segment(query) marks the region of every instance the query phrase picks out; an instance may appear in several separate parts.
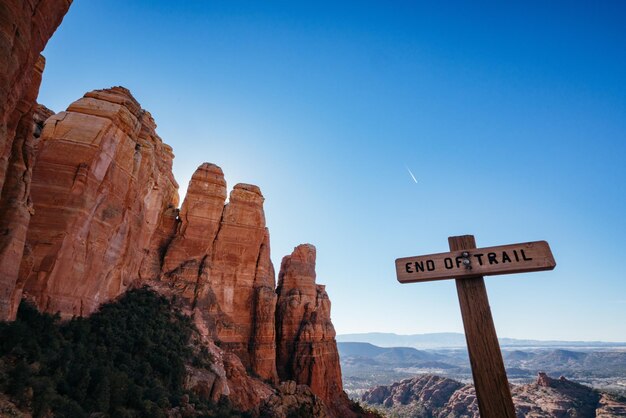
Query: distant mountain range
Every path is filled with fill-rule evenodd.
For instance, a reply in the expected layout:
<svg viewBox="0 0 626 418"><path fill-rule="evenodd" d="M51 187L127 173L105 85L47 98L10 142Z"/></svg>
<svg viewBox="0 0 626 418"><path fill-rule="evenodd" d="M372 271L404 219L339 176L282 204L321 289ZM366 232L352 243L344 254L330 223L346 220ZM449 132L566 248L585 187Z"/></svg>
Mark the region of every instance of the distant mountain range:
<svg viewBox="0 0 626 418"><path fill-rule="evenodd" d="M503 351L503 357L510 374L534 376L540 371L546 370L553 374L565 374L569 376L610 376L615 374L626 377L626 350L616 349L575 351L560 349L541 347L533 350L507 349ZM458 369L455 372L469 372L469 359L465 350L420 350L410 347L379 347L369 343L353 342L338 342L339 354L342 360L351 366L358 365L384 367L393 369L406 368L417 369L434 368L444 370Z"/></svg>
<svg viewBox="0 0 626 418"><path fill-rule="evenodd" d="M353 342L341 342L337 344L341 356L350 357L359 357L376 359L380 361L391 362L407 362L437 361L447 357L436 353L423 351L410 347L381 347L373 345L369 343Z"/></svg>
<svg viewBox="0 0 626 418"><path fill-rule="evenodd" d="M341 364L344 387L350 396L357 397L372 386L385 385L418 375L433 374L467 382L471 382L472 374L466 348L452 348L418 349L410 347L381 347L362 342L337 342ZM586 345L579 348L545 347L506 347L501 351L510 383L525 384L534 380L539 372L546 372L553 376L565 376L569 379L603 390L626 396L626 347L593 347Z"/></svg>
<svg viewBox="0 0 626 418"><path fill-rule="evenodd" d="M410 347L420 349L457 348L461 348L466 347L465 335L461 333L434 333L403 335L391 333L370 332L372 333L341 334L336 337L337 342L358 342L369 343L381 347ZM623 347L626 348L626 342L579 341L561 341L553 340L547 341L539 340L504 338L499 339L501 347L574 347L583 348L587 347L600 348L604 347L609 348Z"/></svg>

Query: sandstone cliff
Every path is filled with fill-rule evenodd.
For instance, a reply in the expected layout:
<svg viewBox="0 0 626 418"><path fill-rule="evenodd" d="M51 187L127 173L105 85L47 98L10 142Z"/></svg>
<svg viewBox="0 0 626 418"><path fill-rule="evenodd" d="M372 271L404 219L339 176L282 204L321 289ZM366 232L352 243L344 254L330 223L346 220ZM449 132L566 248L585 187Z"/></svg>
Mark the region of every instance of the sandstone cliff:
<svg viewBox="0 0 626 418"><path fill-rule="evenodd" d="M274 293L275 282L273 266L270 259L269 236L265 223L263 204L264 199L258 187L245 184L237 184L230 194L229 203L225 205L226 193L226 183L221 169L213 164L205 163L198 168L190 181L188 191L182 206L175 236L168 247L165 255L160 282L156 284L160 289L169 286L169 293L180 295L189 309L202 318L201 324L206 335L220 341L221 346L237 354L243 365L262 379L276 383L274 315L276 297Z"/></svg>
<svg viewBox="0 0 626 418"><path fill-rule="evenodd" d="M182 209L178 209L177 185L172 174L172 150L158 137L152 116L122 87L90 92L57 115L35 103L45 62L39 54L71 5L71 0L6 0L0 7L0 260L0 320L13 319L20 300L26 296L42 310L64 316L87 315L134 286L149 284L177 300L180 307L190 314L216 360L211 370L189 370L187 385L211 400L227 395L241 409L261 408L281 415L303 405L317 415L352 415L342 384L328 298L323 286L315 284L315 249L311 246L298 247L292 256L286 258L277 295L261 191L256 185L236 184L226 205L227 188L221 168L205 162L192 177ZM281 380L293 382L273 387ZM306 273L300 277L298 262Z"/></svg>
<svg viewBox="0 0 626 418"><path fill-rule="evenodd" d="M173 154L155 133L156 126L149 113L143 110L127 90L120 87L88 93L70 106L67 110L47 119L41 134L37 162L33 171L31 191L35 214L31 219L25 252L11 306L16 306L24 292L39 308L51 312L60 312L63 317L90 314L101 304L119 295L147 273L158 274L160 246L168 239L166 232L175 215L173 210L177 205L177 186L171 171Z"/></svg>
<svg viewBox="0 0 626 418"><path fill-rule="evenodd" d="M258 187L244 184L237 184L230 194L229 203L225 205L226 185L221 168L206 162L198 168L190 181L187 195L182 206L175 236L168 247L163 263L162 275L154 285L164 293L182 296L183 307L196 316L196 322L207 337L217 340L222 348L237 355L236 359L224 355L226 370L239 370L238 361L255 375L268 382L290 381L306 385L327 404L330 413L339 416L350 416L349 402L342 388L341 375L334 329L330 320L330 302L323 286L315 284L315 248L311 245L302 245L296 248L292 255L284 258L281 268L279 286L275 291L274 269L270 259L270 247L263 209L263 197ZM240 405L254 405L255 400L239 400ZM248 395L259 390L247 390ZM243 373L233 373L240 378Z"/></svg>
<svg viewBox="0 0 626 418"><path fill-rule="evenodd" d="M11 148L17 127L23 117L33 109L40 81L36 79L43 69L40 53L62 20L70 5L72 0L4 0L0 9L0 191L8 174L7 170L11 153Z"/></svg>
<svg viewBox="0 0 626 418"><path fill-rule="evenodd" d="M335 338L335 331L330 318L330 301L323 285L316 285L315 275L316 248L307 244L296 247L291 255L283 258L280 271L277 291L278 295L276 314L277 346L277 371L281 380L293 380L298 383L308 385L317 396L324 400L334 413L340 416L347 416L350 412L345 410L346 400L343 392L339 359Z"/></svg>
<svg viewBox="0 0 626 418"><path fill-rule="evenodd" d="M30 180L34 159L34 150L36 139L33 135L33 116L36 111L36 101L45 61L40 54L70 6L72 0L4 0L0 7L0 229L2 236L0 243L0 320L12 319L16 313L12 302L27 230L32 210L30 195Z"/></svg>
<svg viewBox="0 0 626 418"><path fill-rule="evenodd" d="M213 401L227 395L236 407L247 411L289 400L295 393L277 391L276 383L292 380L297 385L308 385L329 416L353 416L349 400L343 391L334 329L330 320L330 302L323 286L315 284L315 247L303 244L283 260L278 289L270 256L270 241L263 208L264 197L257 185L235 184L226 203L227 189L223 171L215 164L203 163L192 176L182 207L178 209L177 185L172 174L172 151L155 132L156 126L149 113L122 86L90 92L56 116L39 107L27 131L39 140L37 158L30 184L33 211L28 230L24 225L25 245L18 278L13 287L8 305L13 311L23 296L43 310L67 317L87 315L132 287L148 284L167 296L175 298L177 305L192 317L216 363L208 370L189 370L188 387ZM297 400L309 393L299 389Z"/></svg>
<svg viewBox="0 0 626 418"><path fill-rule="evenodd" d="M361 396L363 401L374 406L380 406L400 417L433 417L444 418L457 417L480 418L473 385L464 385L451 379L427 375L405 380L388 386L381 386L370 390ZM598 392L588 387L570 381L562 377L558 379L551 378L544 373L539 373L536 383L512 386L512 394L517 416L522 417L549 418L574 417L614 417L623 416L626 412L626 403L609 395Z"/></svg>

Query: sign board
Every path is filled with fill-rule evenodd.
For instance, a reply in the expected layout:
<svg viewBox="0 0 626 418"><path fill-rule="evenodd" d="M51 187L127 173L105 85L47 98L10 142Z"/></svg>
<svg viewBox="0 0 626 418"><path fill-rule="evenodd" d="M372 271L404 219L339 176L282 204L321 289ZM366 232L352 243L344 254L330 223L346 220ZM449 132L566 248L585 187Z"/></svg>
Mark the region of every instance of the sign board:
<svg viewBox="0 0 626 418"><path fill-rule="evenodd" d="M396 266L397 278L400 283L405 283L477 276L494 275L551 270L557 266L547 241L536 241L523 243L472 249L412 257L400 258L396 260Z"/></svg>
<svg viewBox="0 0 626 418"><path fill-rule="evenodd" d="M406 283L455 278L476 394L481 418L515 418L516 414L490 308L483 276L546 270L552 270L556 265L547 241L539 241L483 248L477 248L473 234L448 238L450 252L396 259L397 280L401 283Z"/></svg>

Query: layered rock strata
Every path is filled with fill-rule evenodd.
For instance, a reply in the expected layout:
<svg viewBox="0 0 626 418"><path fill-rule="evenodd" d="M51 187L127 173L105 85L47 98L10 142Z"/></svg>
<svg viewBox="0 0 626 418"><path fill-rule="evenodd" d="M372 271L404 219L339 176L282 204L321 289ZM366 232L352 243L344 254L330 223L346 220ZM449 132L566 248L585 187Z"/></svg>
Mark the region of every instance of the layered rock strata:
<svg viewBox="0 0 626 418"><path fill-rule="evenodd" d="M221 168L205 162L193 173L181 211L176 234L168 248L163 262L161 282L170 285L204 321L204 328L226 348L237 354L245 366L262 379L276 382L274 316L276 297L274 293L275 282L273 267L270 258L269 234L265 225L263 206L264 199L258 186L238 183L230 194L229 203L225 205L226 193L226 184Z"/></svg>
<svg viewBox="0 0 626 418"><path fill-rule="evenodd" d="M274 271L270 258L270 244L263 211L263 197L258 187L245 184L237 184L230 194L229 201L224 207L226 185L220 168L206 162L198 168L190 181L187 195L182 206L176 234L166 252L160 281L154 285L167 293L182 296L185 305L195 316L200 328L229 352L235 353L243 366L261 379L272 382L290 380L306 385L327 404L330 414L349 417L352 413L347 408L348 400L343 391L334 329L330 320L330 302L323 286L315 283L315 247L307 244L297 247L291 255L283 259L278 287L275 291ZM239 367L226 367L228 371ZM244 400L238 404L251 404Z"/></svg>
<svg viewBox="0 0 626 418"><path fill-rule="evenodd" d="M37 140L33 136L32 124L33 116L36 111L36 99L45 62L40 54L70 6L72 0L5 0L0 5L0 231L2 235L0 239L0 320L12 319L15 314L13 299L20 261L24 246L26 232L32 211L32 206L29 193L31 176L34 158L34 144Z"/></svg>
<svg viewBox="0 0 626 418"><path fill-rule="evenodd" d="M206 260L212 256L212 248L219 229L227 193L226 184L222 170L213 164L205 163L197 169L190 180L186 195L181 208L175 236L168 247L164 259L162 269L166 277L185 299L191 304L196 303L199 289L202 283L200 279Z"/></svg>
<svg viewBox="0 0 626 418"><path fill-rule="evenodd" d="M215 331L217 337L224 346L237 353L246 367L250 367L264 379L274 379L275 375L273 362L267 366L256 365L251 352L260 347L256 346L255 329L255 319L257 309L262 313L268 310L273 314L274 304L273 298L263 298L263 288L274 290L275 285L271 267L269 247L269 236L265 226L265 219L262 205L264 199L258 187L245 184L237 184L230 194L229 203L225 206L221 223L212 250L211 262L206 265L204 272L209 282L214 300L205 302L209 311L218 315ZM273 315L266 315L267 324L273 329ZM264 359L275 357L272 349ZM267 370L268 374L264 374L262 370Z"/></svg>
<svg viewBox="0 0 626 418"><path fill-rule="evenodd" d="M328 405L333 414L340 416L350 416L350 411L345 409L346 401L342 386L341 372L334 328L330 319L330 301L323 285L316 285L315 275L316 248L309 244L297 246L291 255L283 258L281 265L277 290L278 298L276 312L277 348L277 371L281 380L293 380L299 384L305 384Z"/></svg>
<svg viewBox="0 0 626 418"><path fill-rule="evenodd" d="M189 372L186 385L214 400L226 394L242 409L258 407L263 399L274 399L269 403L278 409L283 400L308 391L286 387L277 391L260 380L251 378L248 372L270 382L278 381L276 362L299 383L307 382L336 412L348 401L341 389L340 371L329 313L330 306L322 286L315 286L315 303L308 297L305 311L283 309L277 317L290 338L287 344L279 344L289 359L276 354L275 312L277 303L273 269L269 255L269 239L262 208L263 198L257 186L236 185L225 207L225 184L220 168L207 164L199 168L179 217L177 187L171 171L173 152L156 134L154 121L125 88L115 88L90 92L57 116L35 104L45 60L39 55L71 5L71 0L6 0L0 3L0 320L12 319L22 295L30 298L41 310L60 313L63 317L88 314L134 285L150 282L180 298L198 326L226 348L226 352L205 341L216 353L215 369ZM322 414L319 404L314 399L311 411ZM301 333L288 329L298 323L304 328ZM299 291L286 280L288 293ZM328 376L331 387L325 387L321 376ZM313 295L309 282L304 294Z"/></svg>
<svg viewBox="0 0 626 418"><path fill-rule="evenodd" d="M20 264L23 254L27 232L33 210L33 206L30 194L32 173L35 156L35 148L40 135L38 122L47 115L37 111L35 100L37 96L45 63L44 58L40 56L31 79L31 85L20 102L20 107L30 107L19 120L17 127L13 133L14 137L11 146L10 156L7 161L6 174L0 199L0 230L2 234L0 241L0 319L13 319L16 313L16 301L14 295Z"/></svg>
<svg viewBox="0 0 626 418"><path fill-rule="evenodd" d="M200 328L229 352L236 353L243 366L261 379L272 382L290 380L310 386L313 393L321 398L335 413L348 403L342 389L341 375L334 329L330 320L330 302L323 286L315 284L315 248L308 244L297 247L291 256L285 257L282 264L278 288L275 290L274 270L270 259L270 243L263 210L263 197L258 187L245 184L237 184L230 193L229 202L225 206L226 186L221 168L206 162L198 168L190 181L187 194L182 206L176 234L166 252L161 277L157 287L170 286L167 292L182 296L186 305L200 320ZM350 410L340 414L350 416Z"/></svg>
<svg viewBox="0 0 626 418"><path fill-rule="evenodd" d="M7 169L13 141L17 127L21 119L33 109L40 81L36 79L43 68L40 55L48 41L62 20L72 1L68 0L4 0L0 7L0 191L8 174Z"/></svg>
<svg viewBox="0 0 626 418"><path fill-rule="evenodd" d="M37 163L33 172L31 191L35 214L31 220L24 257L21 264L19 278L12 300L14 307L20 299L22 291L41 309L51 312L60 312L63 317L90 314L101 304L119 295L146 273L158 274L160 248L166 240L168 225L172 224L178 197L177 186L171 171L173 155L171 149L155 133L156 126L150 114L143 110L126 89L117 87L91 92L69 106L67 110L51 117L46 122L41 134Z"/></svg>
<svg viewBox="0 0 626 418"><path fill-rule="evenodd" d="M270 256L270 241L263 208L264 197L257 185L235 184L226 203L227 187L221 168L204 162L192 176L182 208L178 210L177 185L172 175L172 151L155 133L156 126L149 113L122 87L92 91L55 116L41 106L32 114L28 133L39 140L36 164L30 182L33 215L28 230L23 229L26 245L10 300L13 308L24 295L41 309L68 317L88 314L133 286L149 284L164 294L176 298L178 306L191 315L216 360L212 370L189 370L186 386L212 401L227 395L235 406L243 410L257 409L273 395L272 406L295 394L277 391L273 385L286 380L309 386L311 391L325 405L323 415L354 417L343 389L334 329L330 320L330 302L323 286L315 284L315 248L308 244L299 246L283 260L278 289Z"/></svg>

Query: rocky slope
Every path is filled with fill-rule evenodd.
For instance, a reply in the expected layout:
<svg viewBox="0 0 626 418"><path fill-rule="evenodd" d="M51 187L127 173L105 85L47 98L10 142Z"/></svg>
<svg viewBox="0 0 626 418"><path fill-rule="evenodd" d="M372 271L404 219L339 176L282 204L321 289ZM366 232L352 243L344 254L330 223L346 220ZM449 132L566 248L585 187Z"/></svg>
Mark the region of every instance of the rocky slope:
<svg viewBox="0 0 626 418"><path fill-rule="evenodd" d="M38 93L45 61L40 54L47 42L61 22L72 0L3 0L0 6L0 229L2 238L0 240L0 320L14 318L16 306L12 304L14 291L32 209L30 194L30 179L34 162L34 154L37 138L33 133L33 121L37 108L36 100Z"/></svg>
<svg viewBox="0 0 626 418"><path fill-rule="evenodd" d="M361 397L364 402L401 417L480 418L474 389L472 385L464 385L451 379L429 375L424 375L411 379L407 379L389 386L380 386L370 390ZM562 377L558 379L551 378L544 373L539 373L536 383L512 386L512 395L518 417L548 418L579 417L615 417L626 416L626 401L570 381Z"/></svg>
<svg viewBox="0 0 626 418"><path fill-rule="evenodd" d="M172 301L145 287L129 291L115 301L104 305L94 314L86 318L74 318L66 321L38 311L30 304L21 304L15 321L10 323L0 322L0 417L34 416L83 418L99 416L122 417L136 416L181 418L204 417L234 417L251 416L240 412L228 399L215 399L217 386L211 378L216 356L207 350L188 316L181 314ZM326 406L308 387L290 381L282 383L268 393L265 401L252 412L256 415L271 417L289 417L299 413L308 416L325 416ZM236 390L249 393L250 387L239 386Z"/></svg>
<svg viewBox="0 0 626 418"><path fill-rule="evenodd" d="M269 399L291 399L274 386L282 381L292 381L297 385L307 385L324 405L325 415L351 416L351 404L343 390L334 329L330 320L330 302L323 286L315 284L315 248L309 244L300 246L282 262L278 289L270 256L270 242L263 209L264 196L256 185L235 184L226 203L227 189L223 171L215 164L203 163L192 176L182 208L177 210L177 184L172 175L172 150L156 135L156 126L149 113L122 86L88 93L55 116L40 107L35 124L40 143L30 185L33 209L19 272L8 302L12 312L23 297L31 301L41 310L59 314L64 318L87 315L129 289L147 284L173 299L182 310L190 315L216 361L210 370L190 371L189 378L196 390L215 401L226 395L239 410L257 409Z"/></svg>

